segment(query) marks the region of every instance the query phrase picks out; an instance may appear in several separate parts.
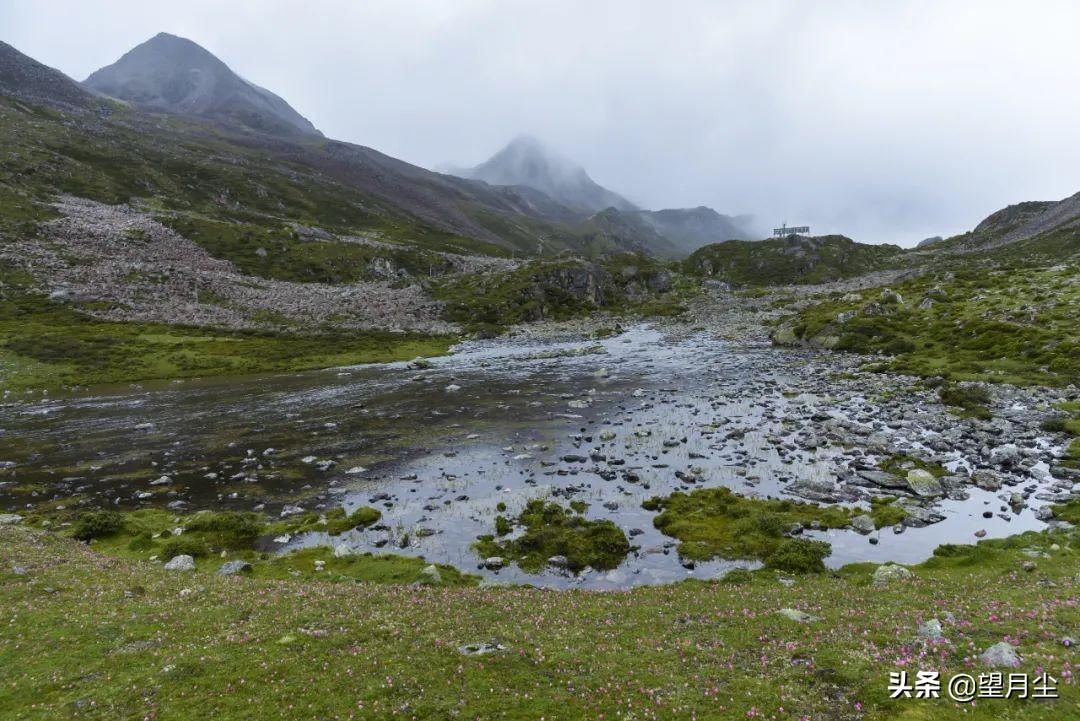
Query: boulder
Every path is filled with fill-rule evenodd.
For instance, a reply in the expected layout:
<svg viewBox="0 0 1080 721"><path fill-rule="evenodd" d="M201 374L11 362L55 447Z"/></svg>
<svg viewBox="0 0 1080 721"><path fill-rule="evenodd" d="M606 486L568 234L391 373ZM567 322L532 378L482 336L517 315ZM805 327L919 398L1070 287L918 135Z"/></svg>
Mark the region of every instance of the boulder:
<svg viewBox="0 0 1080 721"><path fill-rule="evenodd" d="M232 560L221 565L217 572L218 576L231 576L243 573L247 573L252 571L252 566L249 562L242 560Z"/></svg>
<svg viewBox="0 0 1080 721"><path fill-rule="evenodd" d="M852 529L861 534L866 535L872 533L876 528L874 521L869 515L863 514L854 517L851 521L851 525Z"/></svg>
<svg viewBox="0 0 1080 721"><path fill-rule="evenodd" d="M993 645L987 649L980 655L979 659L984 665L995 667L1016 667L1020 665L1021 660L1015 648L1012 644L1003 641Z"/></svg>
<svg viewBox="0 0 1080 721"><path fill-rule="evenodd" d="M879 587L887 585L890 583L911 578L914 574L908 568L895 564L886 564L876 568L873 575L873 585Z"/></svg>
<svg viewBox="0 0 1080 721"><path fill-rule="evenodd" d="M182 554L174 557L165 564L165 570L174 571L195 571L195 565L194 558L190 555Z"/></svg>
<svg viewBox="0 0 1080 721"><path fill-rule="evenodd" d="M943 634L942 624L937 618L932 618L920 625L918 629L918 637L929 640L937 640L942 638Z"/></svg>
<svg viewBox="0 0 1080 721"><path fill-rule="evenodd" d="M943 489L937 478L929 472L922 469L913 469L908 471L906 479L908 486L912 492L921 497L938 497L944 495Z"/></svg>
<svg viewBox="0 0 1080 721"><path fill-rule="evenodd" d="M20 523L23 519L23 517L17 514L0 514L0 526L5 525L15 525Z"/></svg>

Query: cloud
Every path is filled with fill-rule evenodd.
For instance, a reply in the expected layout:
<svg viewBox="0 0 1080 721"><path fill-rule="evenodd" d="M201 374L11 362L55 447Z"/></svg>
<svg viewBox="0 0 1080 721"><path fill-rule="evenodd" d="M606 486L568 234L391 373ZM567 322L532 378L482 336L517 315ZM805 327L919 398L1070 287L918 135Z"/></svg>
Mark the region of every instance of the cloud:
<svg viewBox="0 0 1080 721"><path fill-rule="evenodd" d="M2 39L79 79L161 30L189 37L213 51L243 76L280 94L329 135L370 146L426 167L475 164L520 132L535 134L587 167L596 180L651 208L708 204L723 212L753 212L768 226L784 221L871 242L913 243L925 236L960 232L1003 205L1029 199L1056 199L1080 190L1080 93L1075 92L1080 8L1075 2L775 2L534 2L491 0L296 3L277 0L221 3L202 0L166 5L127 1L30 3L0 0Z"/></svg>

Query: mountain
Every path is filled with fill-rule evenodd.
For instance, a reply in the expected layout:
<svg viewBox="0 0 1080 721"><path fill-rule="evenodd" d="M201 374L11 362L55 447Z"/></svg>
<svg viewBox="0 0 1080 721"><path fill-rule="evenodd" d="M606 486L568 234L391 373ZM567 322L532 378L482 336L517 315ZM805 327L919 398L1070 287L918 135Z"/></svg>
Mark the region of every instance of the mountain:
<svg viewBox="0 0 1080 721"><path fill-rule="evenodd" d="M992 248L1030 239L1054 231L1080 228L1080 192L1059 201L1030 201L1009 206L992 214L977 225L973 232L976 237L980 238L982 247Z"/></svg>
<svg viewBox="0 0 1080 721"><path fill-rule="evenodd" d="M537 139L526 135L520 135L485 162L473 168L456 171L456 175L500 186L524 186L538 190L570 208L588 214L610 207L625 211L636 210L635 204L594 182L582 167L553 152Z"/></svg>
<svg viewBox="0 0 1080 721"><path fill-rule="evenodd" d="M614 252L640 252L648 255L665 258L678 258L684 255L679 247L644 220L642 214L635 211L629 212L621 211L613 207L608 207L588 218L582 225L582 232L588 247L593 253L604 254Z"/></svg>
<svg viewBox="0 0 1080 721"><path fill-rule="evenodd" d="M88 88L146 109L199 117L275 135L302 135L321 136L318 130L279 96L241 78L219 59L193 41L165 33L160 33L122 56L118 61L91 74L83 83Z"/></svg>
<svg viewBox="0 0 1080 721"><path fill-rule="evenodd" d="M753 234L748 228L751 219L747 216L734 217L723 215L708 207L702 206L696 208L676 209L667 209L656 211L640 211L641 219L666 238L681 251L689 253L704 245L731 240L743 240L751 238Z"/></svg>
<svg viewBox="0 0 1080 721"><path fill-rule="evenodd" d="M46 102L62 106L75 107L86 107L95 101L94 95L60 72L41 63L25 55L9 45L0 41L0 93L30 101Z"/></svg>
<svg viewBox="0 0 1080 721"><path fill-rule="evenodd" d="M683 263L684 270L692 274L722 280L738 286L751 286L820 283L858 276L888 267L905 253L899 246L861 244L841 235L811 237L793 236L758 241L734 240L702 247L689 256Z"/></svg>

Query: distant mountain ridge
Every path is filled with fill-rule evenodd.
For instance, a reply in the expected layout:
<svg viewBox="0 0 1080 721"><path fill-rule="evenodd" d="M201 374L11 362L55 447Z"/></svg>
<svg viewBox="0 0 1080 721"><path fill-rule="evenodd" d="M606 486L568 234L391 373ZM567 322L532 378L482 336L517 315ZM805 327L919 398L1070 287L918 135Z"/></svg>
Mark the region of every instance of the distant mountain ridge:
<svg viewBox="0 0 1080 721"><path fill-rule="evenodd" d="M663 256L685 255L704 245L727 240L751 238L754 234L749 230L750 216L726 216L704 206L653 211L641 209L628 200L596 183L581 166L549 149L543 142L531 136L519 135L484 163L472 168L450 171L461 177L481 180L492 185L536 190L573 211L585 214L582 228L593 244L606 235L608 244L641 250Z"/></svg>
<svg viewBox="0 0 1080 721"><path fill-rule="evenodd" d="M597 212L612 207L624 211L637 210L636 206L625 198L597 184L582 167L550 150L539 140L529 135L520 135L486 161L472 168L454 171L460 177L481 180L492 185L529 187L542 192L570 208L587 213Z"/></svg>
<svg viewBox="0 0 1080 721"><path fill-rule="evenodd" d="M704 245L731 240L746 240L754 237L749 228L751 221L750 216L737 216L733 217L721 214L709 207L700 206L696 208L674 209L667 209L656 211L639 211L642 219L670 241L677 248L684 253L690 253Z"/></svg>
<svg viewBox="0 0 1080 721"><path fill-rule="evenodd" d="M147 109L200 117L245 127L254 131L278 135L301 135L322 136L315 126L277 95L241 78L222 61L193 41L165 33L160 33L126 53L116 62L93 73L83 82L87 88Z"/></svg>

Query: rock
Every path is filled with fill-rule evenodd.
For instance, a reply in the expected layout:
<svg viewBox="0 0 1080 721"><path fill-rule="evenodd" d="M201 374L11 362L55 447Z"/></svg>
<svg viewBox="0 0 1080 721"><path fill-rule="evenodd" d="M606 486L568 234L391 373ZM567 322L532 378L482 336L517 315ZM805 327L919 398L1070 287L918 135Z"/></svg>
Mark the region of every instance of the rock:
<svg viewBox="0 0 1080 721"><path fill-rule="evenodd" d="M1016 667L1020 665L1021 660L1012 644L1003 641L993 645L987 649L980 655L979 659L983 664L994 667Z"/></svg>
<svg viewBox="0 0 1080 721"><path fill-rule="evenodd" d="M484 655L505 650L505 646L496 642L491 642L487 643L481 642L463 645L458 648L459 653L469 656L478 655Z"/></svg>
<svg viewBox="0 0 1080 721"><path fill-rule="evenodd" d="M605 442L613 440L616 438L616 434L612 431L608 430L603 430L599 435L600 440Z"/></svg>
<svg viewBox="0 0 1080 721"><path fill-rule="evenodd" d="M346 544L342 543L335 547L333 553L334 557L339 558L347 557L355 554L355 550Z"/></svg>
<svg viewBox="0 0 1080 721"><path fill-rule="evenodd" d="M983 490L992 491L1000 490L1003 484L1002 478L998 473L988 470L977 470L972 475L972 479L975 485Z"/></svg>
<svg viewBox="0 0 1080 721"><path fill-rule="evenodd" d="M937 640L942 638L943 634L942 624L938 619L934 618L927 621L920 625L918 629L918 637L930 640Z"/></svg>
<svg viewBox="0 0 1080 721"><path fill-rule="evenodd" d="M911 578L914 574L908 568L895 564L886 564L876 568L873 575L873 585L879 587L887 585L892 582Z"/></svg>
<svg viewBox="0 0 1080 721"><path fill-rule="evenodd" d="M851 520L851 525L852 529L861 534L866 535L875 531L875 524L873 520L869 515L862 514L855 517Z"/></svg>
<svg viewBox="0 0 1080 721"><path fill-rule="evenodd" d="M484 559L483 566L489 570L497 570L503 568L505 564L504 558L495 556L497 557L489 557Z"/></svg>
<svg viewBox="0 0 1080 721"><path fill-rule="evenodd" d="M442 577L437 567L434 564L430 564L422 569L419 575L419 582L427 584L440 584L442 581Z"/></svg>
<svg viewBox="0 0 1080 721"><path fill-rule="evenodd" d="M195 571L195 563L193 557L189 555L183 554L174 557L164 565L165 570L174 571Z"/></svg>
<svg viewBox="0 0 1080 721"><path fill-rule="evenodd" d="M461 390L461 386L457 384L450 384L445 387L444 392L453 393L457 392Z"/></svg>
<svg viewBox="0 0 1080 721"><path fill-rule="evenodd" d="M816 617L797 609L791 608L784 608L776 612L780 615L793 621L801 623L810 622L818 620Z"/></svg>
<svg viewBox="0 0 1080 721"><path fill-rule="evenodd" d="M558 568L566 568L568 564L568 560L566 556L560 555L556 555L549 558L547 562L551 566Z"/></svg>
<svg viewBox="0 0 1080 721"><path fill-rule="evenodd" d="M279 516L283 518L291 516L303 514L305 512L303 508L299 506L293 505L287 505L282 508Z"/></svg>
<svg viewBox="0 0 1080 721"><path fill-rule="evenodd" d="M249 562L242 560L232 560L221 565L217 572L218 576L231 576L243 573L247 573L252 571L252 566Z"/></svg>
<svg viewBox="0 0 1080 721"><path fill-rule="evenodd" d="M942 487L937 478L929 472L922 469L913 469L907 472L907 483L912 492L921 497L937 497L944 494Z"/></svg>
<svg viewBox="0 0 1080 721"><path fill-rule="evenodd" d="M1021 569L1026 572L1031 572L1035 571L1037 567L1035 561L1024 561L1021 566Z"/></svg>
<svg viewBox="0 0 1080 721"><path fill-rule="evenodd" d="M435 365L428 359L421 357L417 357L408 364L408 368L416 370L430 369Z"/></svg>
<svg viewBox="0 0 1080 721"><path fill-rule="evenodd" d="M23 519L23 517L17 514L8 514L0 514L0 526L7 525L15 525L20 523Z"/></svg>

